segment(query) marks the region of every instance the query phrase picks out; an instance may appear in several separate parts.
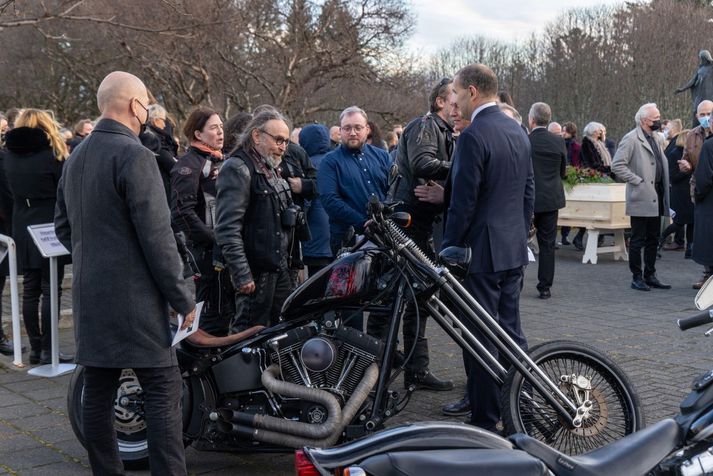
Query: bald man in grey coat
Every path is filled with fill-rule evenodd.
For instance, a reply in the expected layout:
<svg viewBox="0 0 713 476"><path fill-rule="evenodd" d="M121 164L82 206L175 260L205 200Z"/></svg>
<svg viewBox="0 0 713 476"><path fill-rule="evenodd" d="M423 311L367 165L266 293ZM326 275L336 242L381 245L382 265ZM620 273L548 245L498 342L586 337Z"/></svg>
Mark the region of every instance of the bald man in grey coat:
<svg viewBox="0 0 713 476"><path fill-rule="evenodd" d="M125 72L113 72L104 79L96 96L102 116L91 135L76 148L68 160L59 184L55 221L57 237L73 254L73 305L78 363L85 367L82 418L82 430L93 474L124 475L113 424L115 398L122 368L132 368L143 389L150 470L155 475L186 475L181 412L182 382L169 326L168 305L186 316L184 329L193 324L195 303L182 277L182 267L170 225L170 213L154 154L140 144L138 135L148 120L148 97L146 88L138 78Z"/></svg>

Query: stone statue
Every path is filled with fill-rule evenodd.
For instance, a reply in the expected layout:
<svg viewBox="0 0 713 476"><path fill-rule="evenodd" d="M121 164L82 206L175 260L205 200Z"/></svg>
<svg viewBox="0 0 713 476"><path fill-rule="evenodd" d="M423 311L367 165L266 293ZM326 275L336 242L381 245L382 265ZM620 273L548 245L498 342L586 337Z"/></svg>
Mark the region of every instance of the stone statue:
<svg viewBox="0 0 713 476"><path fill-rule="evenodd" d="M677 94L689 89L691 90L693 117L693 128L699 125L696 115L698 105L701 101L706 99L713 100L713 59L709 50L701 50L699 53L700 62L697 70L689 82L675 90L676 95Z"/></svg>

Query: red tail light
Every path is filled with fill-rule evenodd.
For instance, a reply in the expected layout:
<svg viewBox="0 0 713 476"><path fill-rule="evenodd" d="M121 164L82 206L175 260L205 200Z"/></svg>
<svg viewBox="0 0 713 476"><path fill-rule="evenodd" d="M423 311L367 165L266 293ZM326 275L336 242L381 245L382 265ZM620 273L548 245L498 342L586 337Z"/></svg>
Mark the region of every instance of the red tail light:
<svg viewBox="0 0 713 476"><path fill-rule="evenodd" d="M301 449L295 451L295 472L296 476L320 476L320 474L316 467L310 460L306 453Z"/></svg>

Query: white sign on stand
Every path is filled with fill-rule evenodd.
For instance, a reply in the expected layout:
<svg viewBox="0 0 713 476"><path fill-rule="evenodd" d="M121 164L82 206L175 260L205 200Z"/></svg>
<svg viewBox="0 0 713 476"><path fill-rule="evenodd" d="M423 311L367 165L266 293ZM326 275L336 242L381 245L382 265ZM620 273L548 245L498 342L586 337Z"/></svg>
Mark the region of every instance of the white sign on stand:
<svg viewBox="0 0 713 476"><path fill-rule="evenodd" d="M11 237L0 234L0 245L2 249L0 263L7 255L9 269L12 324L14 355L13 365L21 368L25 366L22 361L21 338L19 308L19 300L16 253L16 245L14 241Z"/></svg>
<svg viewBox="0 0 713 476"><path fill-rule="evenodd" d="M53 223L45 223L47 224L32 225L28 227L28 231L43 257L48 258L70 255L70 253L59 240L56 235L54 225Z"/></svg>
<svg viewBox="0 0 713 476"><path fill-rule="evenodd" d="M57 377L73 371L76 366L75 364L59 364L59 345L58 314L59 306L57 257L69 255L69 251L60 243L56 235L53 222L48 224L32 225L27 227L29 233L43 257L50 259L50 283L51 317L51 342L52 364L35 367L27 372L31 375L45 377Z"/></svg>

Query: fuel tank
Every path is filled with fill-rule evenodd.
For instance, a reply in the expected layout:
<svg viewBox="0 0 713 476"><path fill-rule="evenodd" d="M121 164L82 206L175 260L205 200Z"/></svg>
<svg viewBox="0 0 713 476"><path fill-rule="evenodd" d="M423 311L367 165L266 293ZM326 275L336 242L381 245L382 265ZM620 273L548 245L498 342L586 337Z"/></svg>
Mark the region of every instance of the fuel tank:
<svg viewBox="0 0 713 476"><path fill-rule="evenodd" d="M308 313L314 313L326 311L341 306L356 304L376 292L376 279L381 271L381 251L372 248L357 250L339 258L329 265L321 270L296 289L286 300L281 311L283 318L287 320Z"/></svg>

